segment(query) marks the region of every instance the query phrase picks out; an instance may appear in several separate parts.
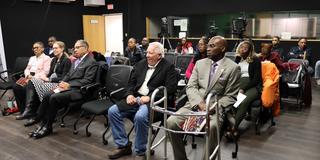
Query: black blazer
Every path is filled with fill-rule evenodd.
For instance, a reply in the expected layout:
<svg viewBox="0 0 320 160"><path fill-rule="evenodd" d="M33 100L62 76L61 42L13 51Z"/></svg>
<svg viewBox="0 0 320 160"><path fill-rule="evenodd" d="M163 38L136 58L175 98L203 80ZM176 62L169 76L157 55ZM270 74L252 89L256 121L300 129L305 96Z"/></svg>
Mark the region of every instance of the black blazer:
<svg viewBox="0 0 320 160"><path fill-rule="evenodd" d="M132 66L133 66L141 60L142 60L144 56L143 57L143 53L140 48L136 46L132 55L129 49L130 48L126 48L125 53L124 51L124 56L129 58L131 65Z"/></svg>
<svg viewBox="0 0 320 160"><path fill-rule="evenodd" d="M261 67L261 62L259 58L255 56L252 63L249 63L249 68L248 70L249 74L250 82L242 86L244 87L239 89L243 89L245 91L253 87L257 87L256 88L260 94L262 90L262 84ZM241 61L241 57L237 56L235 60L235 61L237 64Z"/></svg>
<svg viewBox="0 0 320 160"><path fill-rule="evenodd" d="M176 92L177 80L177 73L173 64L172 64L163 58L156 67L156 68L149 81L147 85L149 89L148 97L149 95L150 99L153 92L156 88L160 86L164 86L166 87L168 96L172 95ZM138 91L142 85L145 79L146 73L148 69L148 64L146 59L143 59L134 66L134 69L128 85L127 91L124 95L123 100L122 100L118 103L117 103L119 110L125 110L133 107L126 104L126 98L128 95L141 96L138 92ZM159 93L159 96L162 96L164 94Z"/></svg>
<svg viewBox="0 0 320 160"><path fill-rule="evenodd" d="M78 88L78 89L82 86L92 83L95 79L96 74L98 66L97 62L88 54L78 65L77 68L74 68L75 64L75 62L73 62L69 71L63 79L62 81L69 83L71 88Z"/></svg>
<svg viewBox="0 0 320 160"><path fill-rule="evenodd" d="M49 77L54 73L58 74L57 75L57 78L52 78L51 82L58 82L62 80L65 75L69 72L71 66L71 62L69 58L64 54L63 54L58 63L58 57L54 57L51 62L49 73L47 77ZM54 72L55 67L56 65L56 69Z"/></svg>

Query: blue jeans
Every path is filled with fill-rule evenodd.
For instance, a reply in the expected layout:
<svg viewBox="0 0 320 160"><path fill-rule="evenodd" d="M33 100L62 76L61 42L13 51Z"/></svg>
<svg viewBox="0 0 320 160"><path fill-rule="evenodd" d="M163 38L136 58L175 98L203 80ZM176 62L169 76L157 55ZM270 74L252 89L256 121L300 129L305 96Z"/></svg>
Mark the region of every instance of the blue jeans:
<svg viewBox="0 0 320 160"><path fill-rule="evenodd" d="M147 105L143 104L138 107L132 107L132 109L120 112L117 105L112 105L108 111L108 116L110 124L112 130L112 134L115 143L119 148L127 146L128 142L128 139L123 120L125 118L127 118L134 121L133 122L135 127L136 138L135 136L135 146L134 144L135 152L139 155L143 155L146 151L146 149L148 133L149 113Z"/></svg>
<svg viewBox="0 0 320 160"><path fill-rule="evenodd" d="M317 61L315 65L315 74L314 78L316 79L320 79L320 61Z"/></svg>

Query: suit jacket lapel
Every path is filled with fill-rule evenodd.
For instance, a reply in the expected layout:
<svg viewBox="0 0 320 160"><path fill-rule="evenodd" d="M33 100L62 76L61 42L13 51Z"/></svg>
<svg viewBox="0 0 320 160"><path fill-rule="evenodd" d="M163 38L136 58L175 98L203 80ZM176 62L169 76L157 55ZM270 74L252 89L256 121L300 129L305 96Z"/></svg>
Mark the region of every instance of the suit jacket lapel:
<svg viewBox="0 0 320 160"><path fill-rule="evenodd" d="M144 77L139 77L139 79L137 79L137 82L136 87L139 88L141 87L145 79L145 76L148 69L147 62L146 65L143 66L143 68L136 68L138 67L135 68L136 72L141 72L142 74L140 75Z"/></svg>
<svg viewBox="0 0 320 160"><path fill-rule="evenodd" d="M162 59L156 67L155 70L152 75L149 81L150 81L161 71L159 70L163 67L161 67L163 63Z"/></svg>
<svg viewBox="0 0 320 160"><path fill-rule="evenodd" d="M87 54L84 58L83 60L82 58L82 60L75 69L74 66L75 68L75 60L74 63L72 63L72 71L71 75L76 72L78 68L82 66L87 59L89 55Z"/></svg>
<svg viewBox="0 0 320 160"><path fill-rule="evenodd" d="M213 87L218 81L218 80L222 74L225 69L225 63L224 65L225 58L223 58L220 64L216 70L210 86L207 88L207 90L206 94L210 92ZM208 78L209 80L209 77Z"/></svg>

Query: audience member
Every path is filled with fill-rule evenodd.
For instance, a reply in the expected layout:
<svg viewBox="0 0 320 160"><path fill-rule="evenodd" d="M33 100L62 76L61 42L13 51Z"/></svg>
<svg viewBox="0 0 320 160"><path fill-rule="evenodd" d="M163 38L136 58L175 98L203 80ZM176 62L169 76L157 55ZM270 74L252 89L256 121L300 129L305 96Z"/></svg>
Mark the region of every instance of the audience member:
<svg viewBox="0 0 320 160"><path fill-rule="evenodd" d="M279 55L282 61L286 62L287 60L287 54L284 53L284 49L280 46L280 37L278 36L274 36L272 39L272 45L271 52L278 52Z"/></svg>
<svg viewBox="0 0 320 160"><path fill-rule="evenodd" d="M149 39L147 37L143 37L142 42L141 40L141 45L139 45L140 48L144 54L145 57L146 55L147 49L149 45Z"/></svg>
<svg viewBox="0 0 320 160"><path fill-rule="evenodd" d="M177 112L182 114L189 113L193 110L204 111L206 107L205 100L210 91L214 90L221 94L219 97L219 103L221 107L227 107L235 103L236 98L239 91L240 67L234 62L228 58L224 57L227 47L227 42L222 36L216 36L211 38L208 44L207 48L207 52L208 58L198 60L194 67L193 72L188 82L186 91L188 99L188 102L181 108ZM187 158L183 140L183 134L176 134L178 133L169 132L169 137L171 142L175 160L186 160ZM216 130L217 122L216 115L210 116L210 120L209 143L210 143L209 150L209 154L212 153L217 144L216 134ZM167 128L174 130L182 130L181 126L187 117L181 116L170 116L167 121ZM212 97L211 101L214 101L214 97Z"/></svg>
<svg viewBox="0 0 320 160"><path fill-rule="evenodd" d="M272 50L272 44L268 43L261 43L261 52L259 56L261 61L269 61L275 64L280 72L281 72L287 69L287 66L282 61L279 55L279 52L273 51Z"/></svg>
<svg viewBox="0 0 320 160"><path fill-rule="evenodd" d="M189 80L192 73L194 67L197 61L199 60L207 57L207 47L208 39L205 37L203 37L199 40L196 52L194 56L190 62L187 69L185 75L186 73L186 79Z"/></svg>
<svg viewBox="0 0 320 160"><path fill-rule="evenodd" d="M184 38L181 38L181 42L179 43L178 44L175 50L175 53L178 53L182 55L188 54L192 54L193 52L193 50L192 43L186 40L188 39L186 37L182 37Z"/></svg>
<svg viewBox="0 0 320 160"><path fill-rule="evenodd" d="M140 48L138 46L137 48L136 39L134 38L130 38L128 41L128 45L126 49L125 48L124 56L129 58L131 65L133 66L141 60L143 59L143 54Z"/></svg>
<svg viewBox="0 0 320 160"><path fill-rule="evenodd" d="M37 79L33 78L27 85L27 90L26 95L27 99L30 99L30 104L35 107L33 108L38 108L37 113L35 117L30 119L23 125L28 126L29 126L39 122L42 118L44 113L45 108L42 107L46 107L48 106L43 106L39 108L38 107L42 101L45 93L51 91L56 88L58 84L69 71L71 66L71 62L68 57L66 53L64 53L65 46L64 42L60 41L56 41L53 46L54 52L52 53L56 56L51 60L50 70L48 75L40 78L41 79Z"/></svg>
<svg viewBox="0 0 320 160"><path fill-rule="evenodd" d="M148 133L149 109L149 105L152 92L158 87L163 86L167 88L168 95L172 95L176 92L177 79L176 72L173 64L170 63L163 58L164 54L164 47L158 42L154 42L149 44L147 51L147 58L141 61L135 65L133 73L129 83L129 88L122 100L118 102L109 109L108 114L110 125L112 129L112 136L117 147L109 156L110 159L116 159L132 153L131 147L132 143L129 141L125 130L123 118L128 118L134 122L136 136L135 139L135 144L134 148L138 159L145 157L146 148Z"/></svg>
<svg viewBox="0 0 320 160"><path fill-rule="evenodd" d="M304 59L309 61L310 64L311 62L311 50L308 46L307 48L307 38L300 38L298 41L298 46L292 47L289 52L288 59Z"/></svg>
<svg viewBox="0 0 320 160"><path fill-rule="evenodd" d="M50 57L44 54L44 46L42 42L35 42L32 49L35 55L35 56L30 57L28 64L25 70L24 71L24 75L29 81L31 78L35 78L39 79L46 76L49 73L50 65L49 65L51 61ZM17 116L16 117L17 120L20 120L34 116L32 113L35 113L30 103L30 99L26 99L26 86L22 86L15 83L14 85L13 83L13 90L16 101L19 109L22 114Z"/></svg>
<svg viewBox="0 0 320 160"><path fill-rule="evenodd" d="M53 44L57 41L56 38L57 37L51 36L48 38L48 47L45 48L44 53L50 57L54 57L53 51L54 53Z"/></svg>
<svg viewBox="0 0 320 160"><path fill-rule="evenodd" d="M246 97L240 104L236 109L235 122L235 124L233 128L233 135L235 136L239 136L238 131L238 127L239 125L246 115L247 111L248 111L251 104L254 100L259 99L261 94L262 88L261 64L261 63L258 57L256 57L254 49L254 45L248 41L242 41L238 46L236 50L236 63L240 66L241 70L240 86L239 93L246 95Z"/></svg>
<svg viewBox="0 0 320 160"><path fill-rule="evenodd" d="M43 97L43 100L40 107L44 109L43 111L44 115L40 125L38 128L29 134L31 137L35 137L36 139L41 138L48 135L52 133L52 125L56 117L57 111L61 108L67 106L72 101L76 101L82 99L83 97L80 91L80 87L89 84L93 82L95 78L98 65L96 61L90 56L88 56L89 50L88 52L89 46L87 42L83 40L79 40L75 43L74 50L74 56L78 59L74 62L73 62L70 70L58 85L57 88L52 91L46 92Z"/></svg>
<svg viewBox="0 0 320 160"><path fill-rule="evenodd" d="M303 59L308 61L308 62L307 70L309 74L313 74L313 69L310 65L312 61L311 60L311 48L307 47L307 38L300 38L298 41L298 46L292 47L289 52L288 59Z"/></svg>

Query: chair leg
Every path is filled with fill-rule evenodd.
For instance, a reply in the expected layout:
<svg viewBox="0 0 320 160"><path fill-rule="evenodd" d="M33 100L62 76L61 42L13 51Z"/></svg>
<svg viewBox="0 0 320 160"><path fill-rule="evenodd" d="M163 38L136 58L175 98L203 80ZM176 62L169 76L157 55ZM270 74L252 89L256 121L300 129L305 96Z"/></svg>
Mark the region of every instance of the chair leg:
<svg viewBox="0 0 320 160"><path fill-rule="evenodd" d="M62 116L61 118L61 122L60 127L65 127L64 119L70 110L70 107L68 106L65 112Z"/></svg>
<svg viewBox="0 0 320 160"><path fill-rule="evenodd" d="M196 149L197 148L197 144L195 142L195 135L192 135L192 149Z"/></svg>
<svg viewBox="0 0 320 160"><path fill-rule="evenodd" d="M91 118L89 122L86 127L86 136L89 137L91 136L91 134L88 130L89 127L91 123L94 119L96 115L94 114Z"/></svg>
<svg viewBox="0 0 320 160"><path fill-rule="evenodd" d="M0 101L1 100L7 91L8 90L5 90L0 97Z"/></svg>
<svg viewBox="0 0 320 160"><path fill-rule="evenodd" d="M238 147L238 137L235 137L234 140L235 148L235 150L236 151L232 152L232 158L236 158L237 157Z"/></svg>
<svg viewBox="0 0 320 160"><path fill-rule="evenodd" d="M128 139L129 138L134 128L134 124L127 135Z"/></svg>
<svg viewBox="0 0 320 160"><path fill-rule="evenodd" d="M78 134L77 128L77 124L78 122L81 118L85 112L83 109L80 114L78 119L75 121L73 126L74 128L73 134L76 134L74 135Z"/></svg>
<svg viewBox="0 0 320 160"><path fill-rule="evenodd" d="M109 123L108 118L105 114L104 116L106 119L106 123L105 124L106 128L105 131L104 131L102 136L103 144L106 145L108 144L108 142L105 137L106 134L109 129Z"/></svg>
<svg viewBox="0 0 320 160"><path fill-rule="evenodd" d="M259 125L260 121L260 117L261 115L260 113L257 117L256 121L255 122L255 129L256 135L260 135L260 125L259 127L260 123Z"/></svg>
<svg viewBox="0 0 320 160"><path fill-rule="evenodd" d="M183 139L184 145L187 145L187 136L189 135L185 134L184 133Z"/></svg>

